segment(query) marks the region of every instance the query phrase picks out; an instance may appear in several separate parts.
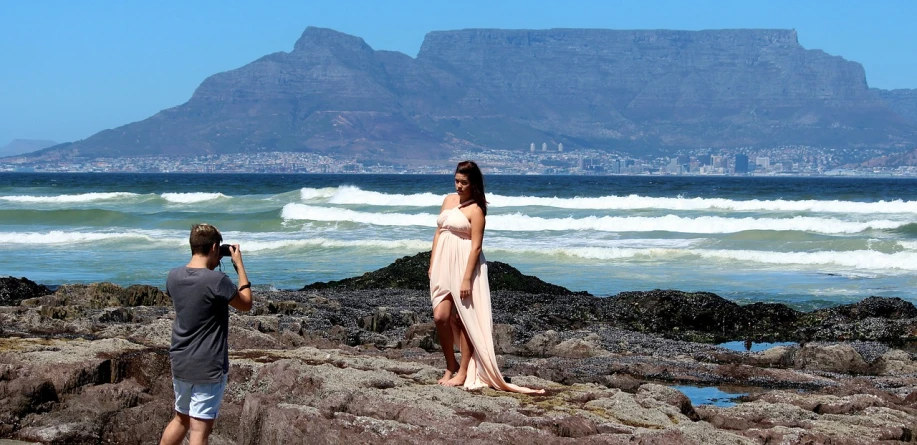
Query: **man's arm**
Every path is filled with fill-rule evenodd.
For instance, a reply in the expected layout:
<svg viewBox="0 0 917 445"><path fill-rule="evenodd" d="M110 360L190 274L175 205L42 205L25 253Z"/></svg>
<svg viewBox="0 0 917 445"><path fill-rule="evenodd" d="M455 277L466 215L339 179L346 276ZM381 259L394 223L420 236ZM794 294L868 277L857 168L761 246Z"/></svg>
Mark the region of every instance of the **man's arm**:
<svg viewBox="0 0 917 445"><path fill-rule="evenodd" d="M239 288L237 292L229 302L229 305L238 310L244 312L250 311L252 307L252 297L251 284L247 276L242 259L242 255L238 244L231 246L231 254L232 262L238 274L239 280Z"/></svg>

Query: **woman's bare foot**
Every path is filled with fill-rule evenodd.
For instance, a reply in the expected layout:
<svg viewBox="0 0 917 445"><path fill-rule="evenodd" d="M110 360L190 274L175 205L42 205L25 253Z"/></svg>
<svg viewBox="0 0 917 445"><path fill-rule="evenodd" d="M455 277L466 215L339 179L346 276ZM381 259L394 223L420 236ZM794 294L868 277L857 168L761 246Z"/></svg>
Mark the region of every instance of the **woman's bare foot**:
<svg viewBox="0 0 917 445"><path fill-rule="evenodd" d="M442 383L443 386L447 386L451 387L462 386L466 379L466 374L456 373L453 377L449 379Z"/></svg>
<svg viewBox="0 0 917 445"><path fill-rule="evenodd" d="M454 372L447 369L444 373L443 377L437 381L438 384L443 385L447 381L451 379L454 373Z"/></svg>

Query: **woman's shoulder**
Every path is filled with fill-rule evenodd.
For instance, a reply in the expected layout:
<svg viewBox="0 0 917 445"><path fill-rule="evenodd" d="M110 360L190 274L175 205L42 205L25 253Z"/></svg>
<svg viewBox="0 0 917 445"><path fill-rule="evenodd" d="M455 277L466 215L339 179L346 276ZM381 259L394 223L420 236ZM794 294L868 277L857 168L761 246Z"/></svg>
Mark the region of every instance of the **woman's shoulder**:
<svg viewBox="0 0 917 445"><path fill-rule="evenodd" d="M454 206L458 204L458 200L459 198L457 193L452 193L447 195L446 195L443 201L443 206Z"/></svg>
<svg viewBox="0 0 917 445"><path fill-rule="evenodd" d="M469 209L471 213L476 214L483 216L484 216L484 212L482 208L475 202L471 202L473 203L468 204L467 208Z"/></svg>

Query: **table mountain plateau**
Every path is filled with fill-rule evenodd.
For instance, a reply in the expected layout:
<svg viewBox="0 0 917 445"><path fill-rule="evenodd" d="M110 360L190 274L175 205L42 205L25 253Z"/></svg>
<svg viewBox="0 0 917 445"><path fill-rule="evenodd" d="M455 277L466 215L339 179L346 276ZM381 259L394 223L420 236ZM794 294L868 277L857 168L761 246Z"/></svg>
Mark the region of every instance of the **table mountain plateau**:
<svg viewBox="0 0 917 445"><path fill-rule="evenodd" d="M613 150L639 155L694 148L772 147L787 144L896 151L912 148L917 136L917 90L870 90L861 64L800 46L794 30L721 30L699 31L566 29L532 30L471 29L428 33L416 58L398 52L374 50L359 38L328 29L308 27L290 52L272 53L237 69L212 75L201 84L186 103L162 111L149 118L95 134L89 138L33 153L40 156L128 156L146 154L184 155L268 151L307 151L379 160L424 162L447 159L455 150L481 148L528 150L529 143L563 143L565 147Z"/></svg>

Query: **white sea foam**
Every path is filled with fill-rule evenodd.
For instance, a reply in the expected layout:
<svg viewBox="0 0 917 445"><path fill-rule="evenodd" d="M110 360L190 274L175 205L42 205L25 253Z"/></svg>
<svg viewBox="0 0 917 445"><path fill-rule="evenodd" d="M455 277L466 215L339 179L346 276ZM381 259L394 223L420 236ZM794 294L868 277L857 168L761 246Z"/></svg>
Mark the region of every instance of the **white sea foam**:
<svg viewBox="0 0 917 445"><path fill-rule="evenodd" d="M488 200L494 207L524 207L539 206L572 209L597 209L616 210L653 209L691 211L760 211L874 214L878 213L891 214L900 214L917 213L917 201L905 201L901 200L870 202L842 201L838 200L823 201L817 200L737 200L721 198L646 197L637 195L619 196L561 198L489 195Z"/></svg>
<svg viewBox="0 0 917 445"><path fill-rule="evenodd" d="M193 192L188 193L163 193L160 195L162 199L172 203L186 204L204 202L224 198L229 198L229 196L219 193Z"/></svg>
<svg viewBox="0 0 917 445"><path fill-rule="evenodd" d="M109 242L138 241L150 246L187 246L187 236L185 231L167 230L141 230L126 232L82 232L53 230L46 232L16 232L0 233L0 244L9 245L76 245ZM279 232L258 234L255 238L252 234L237 232L225 232L224 237L229 242L240 244L243 252L256 252L314 247L343 248L362 247L414 251L421 251L430 247L430 240L416 240L412 239L398 240L365 239L351 240L343 240L321 237L301 239L291 238L291 234Z"/></svg>
<svg viewBox="0 0 917 445"><path fill-rule="evenodd" d="M527 237L523 239L490 234L486 237L485 246L487 250L499 249L509 251L513 251L524 245L526 252L543 250L548 251L556 249L579 248L585 247L646 249L652 248L688 249L700 246L706 243L706 238L685 239L681 238L660 239L640 238L627 238L623 239L617 238L608 239L599 237L560 237L551 235L543 237Z"/></svg>
<svg viewBox="0 0 917 445"><path fill-rule="evenodd" d="M830 200L738 200L718 198L649 197L641 195L561 198L555 197L511 196L488 194L489 204L494 207L545 207L569 209L623 210L642 209L653 209L691 211L756 211L879 214L917 214L917 201L898 200L870 202ZM394 194L363 190L353 185L319 189L305 188L300 191L305 201L323 198L333 204L395 206L436 207L441 205L444 195L431 193Z"/></svg>
<svg viewBox="0 0 917 445"><path fill-rule="evenodd" d="M66 245L88 243L93 243L105 241L118 241L131 239L150 242L162 240L149 234L137 232L82 232L60 231L56 231L44 232L10 232L0 233L0 244L49 245Z"/></svg>
<svg viewBox="0 0 917 445"><path fill-rule="evenodd" d="M338 240L326 238L311 238L309 239L291 239L272 241L240 241L240 246L244 252L257 252L275 250L317 247L332 248L358 248L362 247L399 250L419 251L430 248L430 240L378 240L374 239L364 240Z"/></svg>
<svg viewBox="0 0 917 445"><path fill-rule="evenodd" d="M883 269L917 270L917 253L909 252L884 253L872 250L807 252L776 252L741 250L714 250L706 251L702 250L696 253L703 258L711 258L772 264L797 264L804 265L837 266L868 270Z"/></svg>
<svg viewBox="0 0 917 445"><path fill-rule="evenodd" d="M124 199L125 198L132 198L140 196L139 194L126 192L96 192L94 193L89 193L66 195L38 196L26 195L0 196L0 200L12 202L29 203L78 203L100 201Z"/></svg>
<svg viewBox="0 0 917 445"><path fill-rule="evenodd" d="M890 270L894 269L912 271L917 270L917 252L907 252L885 253L869 250L808 252L785 252L717 249L679 249L657 248L642 249L626 248L574 247L527 251L523 249L498 249L514 253L537 253L546 255L567 256L598 260L625 261L636 260L669 262L676 261L688 261L691 257L731 264L737 262L792 266L843 267L864 270Z"/></svg>
<svg viewBox="0 0 917 445"><path fill-rule="evenodd" d="M788 252L699 248L694 240L602 240L595 242L567 240L553 244L543 239L536 239L531 242L521 242L516 239L493 236L487 243L484 250L489 253L548 257L544 261L563 262L549 257L568 257L592 260L628 263L632 262L669 263L703 261L709 264L764 264L779 267L827 268L836 273L883 271L917 271L917 251L886 253L870 250L802 252ZM291 238L303 235L279 232L259 234L256 238L249 233L224 233L227 239L242 246L243 252L267 253L278 250L307 252L311 248L354 248L385 249L403 252L418 252L430 249L430 239L336 239L329 237ZM127 232L70 232L57 230L45 232L18 232L0 233L0 244L7 246L27 245L31 246L52 245L93 245L101 242L138 243L151 246L186 246L187 240L183 231L144 230Z"/></svg>
<svg viewBox="0 0 917 445"><path fill-rule="evenodd" d="M285 220L301 220L331 222L352 222L375 225L388 226L435 226L436 216L431 214L378 213L363 212L346 209L307 205L294 203L285 205L281 212L281 217Z"/></svg>
<svg viewBox="0 0 917 445"><path fill-rule="evenodd" d="M328 202L334 204L378 205L379 206L421 206L426 207L439 206L443 203L444 196L431 193L409 194L393 194L362 190L357 187L351 186L341 186L329 198Z"/></svg>
<svg viewBox="0 0 917 445"><path fill-rule="evenodd" d="M326 200L335 195L340 188L345 188L350 186L344 186L340 187L311 188L302 188L300 191L300 196L303 201L321 200Z"/></svg>
<svg viewBox="0 0 917 445"><path fill-rule="evenodd" d="M713 216L690 218L672 215L656 217L618 217L614 216L573 218L549 218L533 217L521 214L497 215L488 218L488 229L495 230L526 231L537 231L552 230L556 231L579 230L588 230L614 232L646 232L657 231L704 234L733 233L756 230L763 231L798 231L831 234L846 234L857 233L872 229L891 229L899 227L907 223L887 220L878 220L862 222L843 221L831 218L803 217L781 218L732 218Z"/></svg>
<svg viewBox="0 0 917 445"><path fill-rule="evenodd" d="M488 216L487 230L532 232L553 231L576 231L587 230L609 232L641 232L660 231L703 234L734 233L753 230L770 231L798 231L831 234L852 234L872 229L881 230L897 228L908 223L888 220L875 220L860 222L817 217L765 218L732 218L716 216L707 216L692 218L670 215L651 217L590 216L579 218L543 218L517 214ZM333 222L350 222L386 226L414 226L431 227L435 225L435 215L429 214L383 213L364 212L337 208L299 204L286 204L281 213L282 219Z"/></svg>

